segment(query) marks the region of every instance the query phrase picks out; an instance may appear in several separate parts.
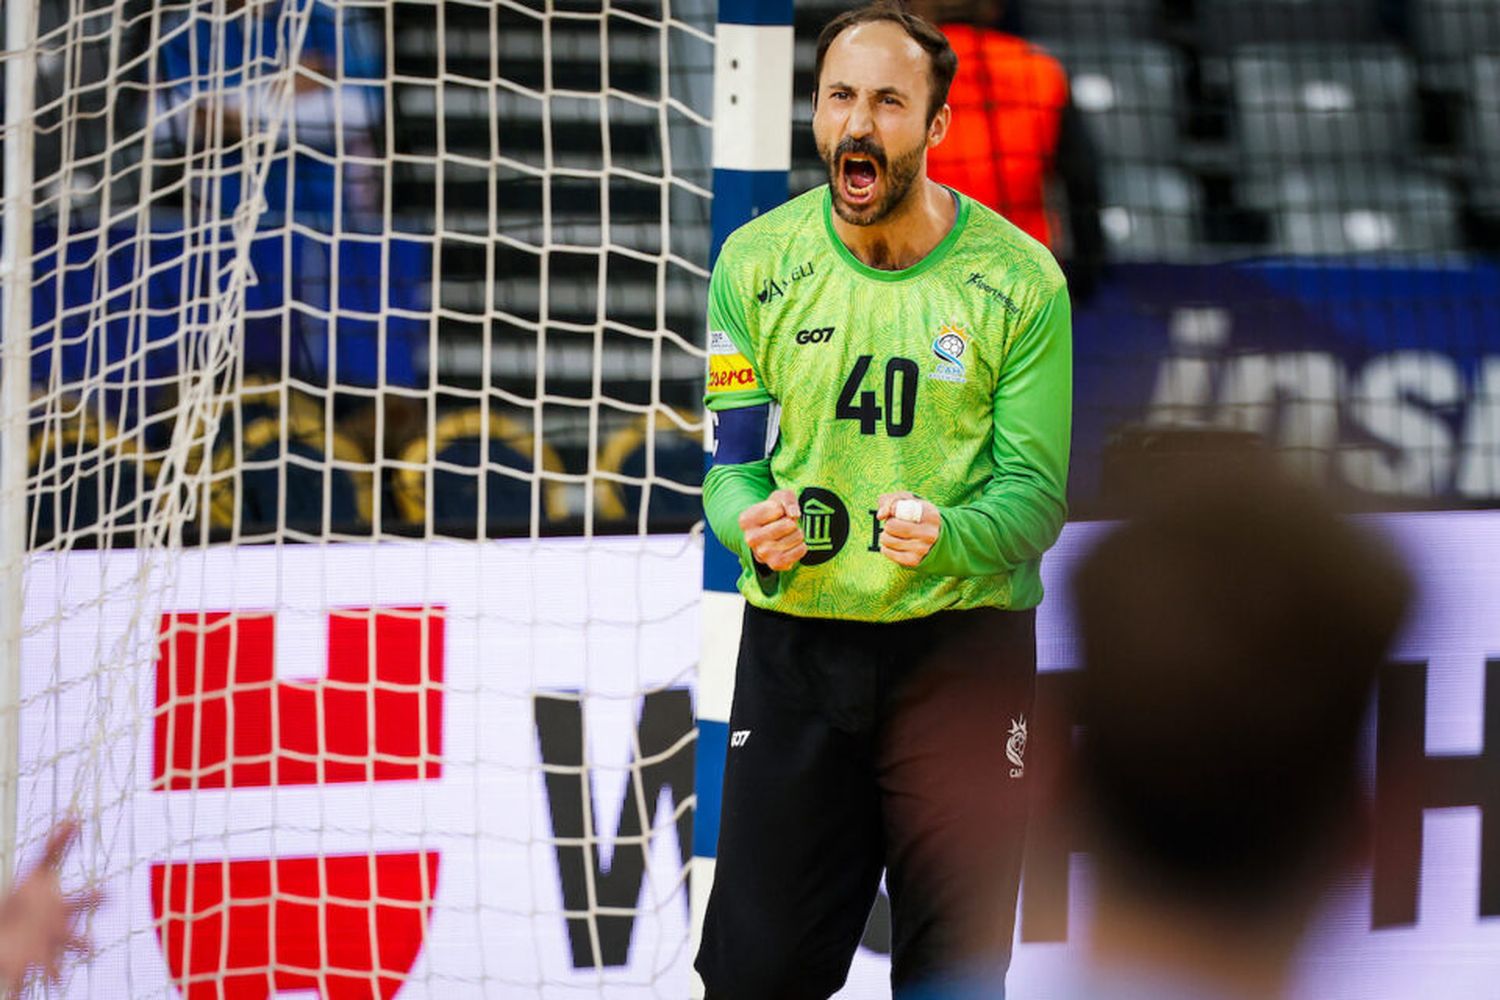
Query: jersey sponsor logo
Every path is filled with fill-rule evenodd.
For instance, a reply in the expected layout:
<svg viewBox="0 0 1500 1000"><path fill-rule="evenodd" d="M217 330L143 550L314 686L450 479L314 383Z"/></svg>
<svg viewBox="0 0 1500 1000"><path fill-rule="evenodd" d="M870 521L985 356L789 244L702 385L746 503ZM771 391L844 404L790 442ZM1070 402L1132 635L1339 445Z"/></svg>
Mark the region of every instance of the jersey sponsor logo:
<svg viewBox="0 0 1500 1000"><path fill-rule="evenodd" d="M939 362L929 377L937 380L958 383L967 383L966 364L964 358L967 351L970 339L965 327L961 325L949 323L941 326L931 348Z"/></svg>
<svg viewBox="0 0 1500 1000"><path fill-rule="evenodd" d="M760 387L754 368L742 354L736 352L732 354L711 354L709 361L708 388L709 393L751 390Z"/></svg>
<svg viewBox="0 0 1500 1000"><path fill-rule="evenodd" d="M794 283L811 276L815 273L814 262L809 260L795 266L787 275L779 277L771 276L764 279L756 296L758 303L764 305L778 298L784 297Z"/></svg>
<svg viewBox="0 0 1500 1000"><path fill-rule="evenodd" d="M812 328L799 330L795 336L796 343L800 345L823 343L831 340L835 332L835 326L828 326L824 327Z"/></svg>
<svg viewBox="0 0 1500 1000"><path fill-rule="evenodd" d="M1007 295L999 289L989 284L984 275L978 272L971 272L968 278L964 283L966 287L973 287L987 297L1001 304L1007 313L1014 315L1020 312L1019 306Z"/></svg>
<svg viewBox="0 0 1500 1000"><path fill-rule="evenodd" d="M849 532L849 517L846 506L840 498L831 491L816 487L807 487L802 490L799 496L801 515L799 522L808 551L801 561L802 565L813 566L828 562L845 546Z"/></svg>
<svg viewBox="0 0 1500 1000"><path fill-rule="evenodd" d="M1022 716L1011 721L1008 737L1005 748L1006 757L1012 766L1009 772L1011 778L1024 778L1024 757L1027 741L1027 723L1025 717Z"/></svg>

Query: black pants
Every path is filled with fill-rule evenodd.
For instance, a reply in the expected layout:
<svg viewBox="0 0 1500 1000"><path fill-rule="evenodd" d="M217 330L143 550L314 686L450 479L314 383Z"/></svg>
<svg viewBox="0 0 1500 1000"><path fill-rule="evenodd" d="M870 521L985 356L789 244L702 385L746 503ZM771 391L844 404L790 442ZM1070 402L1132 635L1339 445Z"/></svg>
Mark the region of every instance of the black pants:
<svg viewBox="0 0 1500 1000"><path fill-rule="evenodd" d="M1035 613L989 609L949 612L907 622L879 624L797 618L747 607L738 659L715 876L696 964L711 1000L786 1000L828 997L842 986L885 869L892 910L892 983L898 989L975 960L1000 970L1008 963L1026 819L1025 741L1035 685Z"/></svg>

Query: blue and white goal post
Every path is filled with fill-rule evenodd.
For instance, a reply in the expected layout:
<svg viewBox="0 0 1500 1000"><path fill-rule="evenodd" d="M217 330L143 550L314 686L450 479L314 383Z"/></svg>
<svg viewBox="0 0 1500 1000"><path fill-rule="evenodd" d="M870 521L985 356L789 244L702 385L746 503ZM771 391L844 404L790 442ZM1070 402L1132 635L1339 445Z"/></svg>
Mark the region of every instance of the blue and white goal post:
<svg viewBox="0 0 1500 1000"><path fill-rule="evenodd" d="M793 45L793 0L720 0L716 39L713 137L714 197L712 216L713 260L726 237L740 225L786 200L791 159ZM697 798L691 875L693 927L692 951L696 953L705 908L714 873L719 825L721 787L743 602L735 587L740 562L706 529L704 557L703 633L698 692ZM705 448L712 449L712 422L707 424ZM694 973L694 996L702 996L702 984Z"/></svg>

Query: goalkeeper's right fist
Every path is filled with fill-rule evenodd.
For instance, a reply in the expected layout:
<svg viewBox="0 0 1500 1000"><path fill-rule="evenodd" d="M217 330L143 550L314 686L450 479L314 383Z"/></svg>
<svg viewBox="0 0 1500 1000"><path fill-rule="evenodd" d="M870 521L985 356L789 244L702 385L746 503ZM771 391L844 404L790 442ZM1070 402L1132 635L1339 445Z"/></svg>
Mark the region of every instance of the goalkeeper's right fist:
<svg viewBox="0 0 1500 1000"><path fill-rule="evenodd" d="M799 522L800 510L795 494L789 490L777 490L767 499L745 509L740 515L738 521L750 550L757 561L774 571L784 571L795 565L808 551Z"/></svg>

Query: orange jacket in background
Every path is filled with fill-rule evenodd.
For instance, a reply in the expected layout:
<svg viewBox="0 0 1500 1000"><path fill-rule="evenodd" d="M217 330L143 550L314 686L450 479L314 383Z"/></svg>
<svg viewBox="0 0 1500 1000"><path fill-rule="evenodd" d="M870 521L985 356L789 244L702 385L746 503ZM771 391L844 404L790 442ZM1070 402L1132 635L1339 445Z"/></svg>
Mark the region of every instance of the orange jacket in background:
<svg viewBox="0 0 1500 1000"><path fill-rule="evenodd" d="M941 27L959 58L958 70L948 97L953 119L946 139L928 154L929 177L976 198L1049 247L1051 233L1044 195L1046 179L1053 167L1061 116L1068 99L1068 77L1057 60L1019 37L964 24L948 24Z"/></svg>

